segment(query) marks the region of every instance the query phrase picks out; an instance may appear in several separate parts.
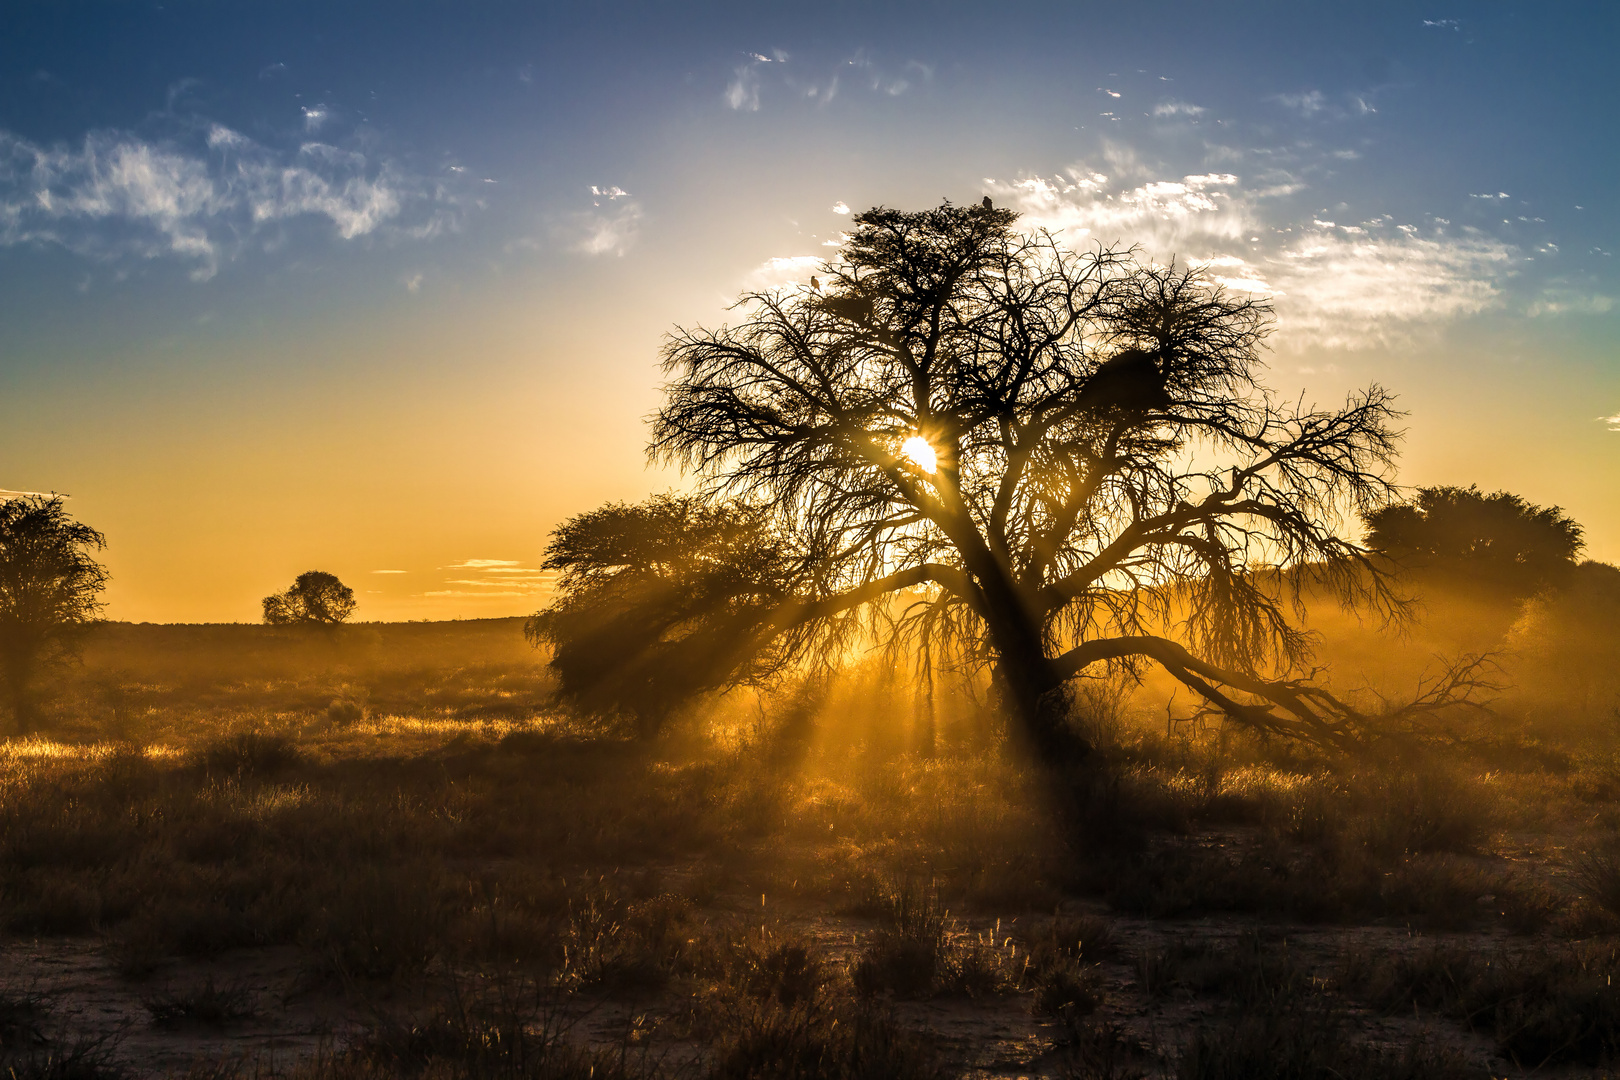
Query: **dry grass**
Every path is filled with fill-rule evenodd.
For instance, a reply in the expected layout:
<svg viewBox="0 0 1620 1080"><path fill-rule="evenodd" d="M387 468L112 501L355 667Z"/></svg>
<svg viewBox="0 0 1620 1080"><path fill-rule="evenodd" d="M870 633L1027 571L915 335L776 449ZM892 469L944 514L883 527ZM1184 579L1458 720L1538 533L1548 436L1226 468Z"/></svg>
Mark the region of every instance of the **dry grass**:
<svg viewBox="0 0 1620 1080"><path fill-rule="evenodd" d="M968 1069L976 1050L928 1035L929 1010L973 1010L1022 1027L1039 1050L1023 1071L1048 1076L1457 1076L1549 1062L1620 1064L1620 1028L1606 996L1620 907L1613 850L1620 754L1594 742L1505 771L1500 746L1354 768L1214 731L1165 734L1110 696L1086 719L1101 748L1092 763L1060 774L1010 759L970 707L940 717L931 756L907 726L863 707L861 687L774 703L733 702L682 724L660 744L636 744L544 711L544 675L527 654L480 657L494 628L476 627L457 645L438 627L395 656L386 629L364 628L349 642L194 634L192 660L172 660L168 630L91 661L49 736L0 744L0 926L8 935L93 941L165 1031L252 1026L276 1011L230 976L243 951L288 947L303 959L295 993L338 995L363 1028L273 1072L314 1077L939 1077ZM118 1046L73 1039L55 1025L49 994L0 991L0 1065L22 1076L122 1075ZM1444 951L1307 954L1265 927L1285 924L1364 932L1490 935L1500 952L1464 961ZM1464 1041L1428 1047L1368 1031L1365 1008L1399 1019L1417 1008ZM270 1063L210 1061L210 1075L273 1071Z"/></svg>

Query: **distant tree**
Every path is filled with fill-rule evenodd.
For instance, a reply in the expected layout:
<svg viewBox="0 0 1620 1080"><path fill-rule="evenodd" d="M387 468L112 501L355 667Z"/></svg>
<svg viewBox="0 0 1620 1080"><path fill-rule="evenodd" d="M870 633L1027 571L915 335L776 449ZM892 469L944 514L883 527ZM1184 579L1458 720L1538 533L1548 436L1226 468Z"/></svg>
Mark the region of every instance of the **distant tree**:
<svg viewBox="0 0 1620 1080"><path fill-rule="evenodd" d="M1525 593L1559 582L1572 570L1583 543L1583 529L1557 507L1540 507L1504 490L1487 495L1476 487L1439 486L1419 489L1412 501L1374 509L1364 515L1368 544L1406 567L1455 572Z"/></svg>
<svg viewBox="0 0 1620 1080"><path fill-rule="evenodd" d="M98 598L109 577L90 552L106 547L103 535L91 527L74 521L65 513L63 496L18 497L0 503L0 667L16 727L29 731L37 720L33 685L42 668L74 657L81 632L101 610Z"/></svg>
<svg viewBox="0 0 1620 1080"><path fill-rule="evenodd" d="M273 625L337 625L348 619L356 607L353 591L332 574L319 571L309 571L299 575L287 591L265 597L263 603L264 622Z"/></svg>
<svg viewBox="0 0 1620 1080"><path fill-rule="evenodd" d="M548 556L566 574L558 600L530 625L565 664L610 626L621 655L595 661L610 674L694 655L713 665L700 682L732 681L795 660L837 663L857 622L965 665L986 666L1016 729L1043 755L1085 749L1068 726L1068 683L1109 668L1159 665L1208 708L1254 729L1346 746L1374 722L1307 676L1311 640L1292 617L1303 589L1397 615L1385 570L1338 530L1343 510L1370 512L1390 499L1395 413L1388 393L1375 385L1334 409L1300 409L1276 398L1257 380L1270 309L1185 269L1146 262L1119 248L1076 254L1045 233L1018 233L1011 211L946 205L919 213L877 209L858 215L837 260L818 271L817 287L747 294L739 326L674 332L665 349L666 398L653 423L651 455L695 472L701 502L605 508L564 525ZM1415 708L1431 708L1468 681L1464 673ZM735 570L718 569L736 544L749 554ZM655 526L656 544L630 544L641 524Z"/></svg>

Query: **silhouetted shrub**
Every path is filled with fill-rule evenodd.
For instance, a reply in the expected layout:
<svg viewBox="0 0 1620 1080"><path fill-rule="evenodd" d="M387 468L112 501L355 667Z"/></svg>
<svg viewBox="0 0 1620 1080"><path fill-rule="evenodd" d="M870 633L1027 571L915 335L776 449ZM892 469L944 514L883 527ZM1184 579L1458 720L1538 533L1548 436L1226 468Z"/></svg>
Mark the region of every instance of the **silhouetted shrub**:
<svg viewBox="0 0 1620 1080"><path fill-rule="evenodd" d="M210 772L246 776L273 776L298 766L304 759L303 752L294 740L286 734L254 730L246 730L209 742L202 751L202 762Z"/></svg>
<svg viewBox="0 0 1620 1080"><path fill-rule="evenodd" d="M830 1009L801 1004L788 1007L768 1001L755 1004L733 1020L734 1025L716 1049L710 1080L941 1080L947 1075L922 1037L903 1030L887 1011L853 1001Z"/></svg>
<svg viewBox="0 0 1620 1080"><path fill-rule="evenodd" d="M142 1003L155 1026L168 1027L190 1024L220 1027L256 1016L256 1008L253 996L245 987L238 985L216 986L211 976L202 986L189 991L166 992L144 999Z"/></svg>

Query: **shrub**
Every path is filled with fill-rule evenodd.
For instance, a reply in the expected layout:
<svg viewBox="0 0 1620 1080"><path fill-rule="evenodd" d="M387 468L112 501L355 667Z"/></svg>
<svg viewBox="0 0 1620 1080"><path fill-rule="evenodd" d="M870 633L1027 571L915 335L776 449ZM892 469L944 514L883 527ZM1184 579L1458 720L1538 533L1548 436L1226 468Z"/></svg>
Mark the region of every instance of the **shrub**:
<svg viewBox="0 0 1620 1080"><path fill-rule="evenodd" d="M946 938L948 915L941 906L937 889L932 882L925 886L917 878L905 877L896 882L883 898L885 923L870 938L852 973L856 989L864 996L887 991L902 997L917 997L928 994L933 988Z"/></svg>
<svg viewBox="0 0 1620 1080"><path fill-rule="evenodd" d="M1478 955L1451 949L1435 949L1377 964L1359 956L1346 965L1346 982L1373 1004L1397 1015L1418 1007L1443 1012L1494 1036L1499 1052L1527 1069L1568 1062L1596 1065L1620 1059L1620 1003L1613 991L1612 976L1620 971L1620 947L1587 943L1557 949Z"/></svg>
<svg viewBox="0 0 1620 1080"><path fill-rule="evenodd" d="M202 763L211 773L244 776L273 776L292 769L303 762L304 756L296 742L286 734L254 730L246 730L209 742L201 753Z"/></svg>
<svg viewBox="0 0 1620 1080"><path fill-rule="evenodd" d="M425 866L384 869L371 866L362 868L348 878L317 918L312 939L323 971L345 978L389 979L422 972L439 953L448 921L441 899L437 876Z"/></svg>
<svg viewBox="0 0 1620 1080"><path fill-rule="evenodd" d="M162 993L143 1000L143 1005L150 1015L155 1026L170 1027L190 1023L216 1027L251 1018L257 1013L253 995L246 987L238 985L216 986L211 976L203 986L187 992Z"/></svg>
<svg viewBox="0 0 1620 1080"><path fill-rule="evenodd" d="M947 1075L926 1043L919 1036L904 1031L887 1011L856 1001L829 1008L800 1003L788 1008L772 1001L757 1004L736 1017L728 1035L717 1045L710 1080L942 1080Z"/></svg>

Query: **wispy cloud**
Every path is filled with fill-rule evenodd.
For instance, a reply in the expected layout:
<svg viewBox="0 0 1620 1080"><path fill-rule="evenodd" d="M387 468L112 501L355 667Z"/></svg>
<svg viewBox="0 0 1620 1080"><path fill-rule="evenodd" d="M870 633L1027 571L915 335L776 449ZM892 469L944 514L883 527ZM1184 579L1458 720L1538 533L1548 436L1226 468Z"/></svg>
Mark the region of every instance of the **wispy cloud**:
<svg viewBox="0 0 1620 1080"><path fill-rule="evenodd" d="M516 560L480 559L467 559L460 562L451 564L445 569L485 569L505 567L517 567L522 564Z"/></svg>
<svg viewBox="0 0 1620 1080"><path fill-rule="evenodd" d="M1180 101L1168 101L1153 106L1152 115L1158 118L1171 118L1181 116L1195 118L1208 111L1203 107Z"/></svg>
<svg viewBox="0 0 1620 1080"><path fill-rule="evenodd" d="M1605 417L1599 417L1599 421L1607 425L1610 431L1620 432L1620 413Z"/></svg>
<svg viewBox="0 0 1620 1080"><path fill-rule="evenodd" d="M805 62L777 49L771 55L748 53L746 61L734 67L720 97L728 108L740 112L757 112L767 104L797 101L823 106L832 102L846 85L884 97L901 97L933 82L934 66L913 58L897 65L879 60L870 50L862 49L834 64Z"/></svg>
<svg viewBox="0 0 1620 1080"><path fill-rule="evenodd" d="M752 62L736 68L732 78L728 83L723 96L726 103L733 110L751 112L758 111L760 104L760 77L756 66L763 62L770 62L765 58L757 56Z"/></svg>
<svg viewBox="0 0 1620 1080"><path fill-rule="evenodd" d="M193 278L207 279L266 227L297 217L325 218L337 236L349 241L391 226L407 237L432 235L453 197L407 173L392 162L313 140L288 153L272 150L225 126L211 125L200 146L149 140L128 132L92 131L79 145L43 145L0 131L0 247L27 244L56 245L96 259L176 257L194 263Z"/></svg>
<svg viewBox="0 0 1620 1080"><path fill-rule="evenodd" d="M0 500L6 500L19 498L36 497L48 498L53 497L58 497L67 498L56 493L48 493L31 491L0 489Z"/></svg>
<svg viewBox="0 0 1620 1080"><path fill-rule="evenodd" d="M1608 313L1615 308L1616 300L1612 297L1554 284L1544 289L1538 297L1529 304L1526 310L1527 315L1534 317L1569 315L1599 315Z"/></svg>
<svg viewBox="0 0 1620 1080"><path fill-rule="evenodd" d="M385 574L389 575L406 574L408 571L401 569L376 569L369 572L373 574Z"/></svg>
<svg viewBox="0 0 1620 1080"><path fill-rule="evenodd" d="M1275 289L1280 335L1294 345L1357 347L1399 340L1421 325L1444 322L1483 311L1499 303L1504 282L1514 271L1515 248L1471 229L1455 235L1438 226L1427 231L1382 221L1359 226L1342 226L1315 220L1266 261Z"/></svg>
<svg viewBox="0 0 1620 1080"><path fill-rule="evenodd" d="M1036 177L1010 182L988 181L986 186L998 202L1013 204L1025 214L1024 224L1063 232L1069 243L1079 245L1095 241L1109 243L1123 239L1144 244L1152 251L1197 256L1224 254L1224 246L1245 236L1250 229L1248 207L1233 195L1239 178L1231 174L1200 174L1133 185L1118 184L1107 174L1079 165L1065 177Z"/></svg>
<svg viewBox="0 0 1620 1080"><path fill-rule="evenodd" d="M423 593L424 597L443 598L475 598L524 597L536 595L532 592L518 591L500 591L430 590Z"/></svg>
<svg viewBox="0 0 1620 1080"><path fill-rule="evenodd" d="M622 202L611 202L605 207L598 201L592 211L576 215L571 230L575 237L571 245L574 251L588 255L606 255L621 256L633 246L638 236L643 214L639 202L627 199Z"/></svg>
<svg viewBox="0 0 1620 1080"><path fill-rule="evenodd" d="M746 279L746 287L751 290L764 291L803 281L818 271L825 261L822 256L801 255L797 256L770 258L750 272Z"/></svg>
<svg viewBox="0 0 1620 1080"><path fill-rule="evenodd" d="M1399 340L1422 327L1473 314L1500 303L1504 283L1515 273L1516 248L1475 230L1452 231L1437 219L1422 229L1386 218L1346 225L1315 218L1302 222L1277 219L1273 195L1291 193L1298 185L1268 182L1254 189L1233 173L1209 173L1123 184L1100 171L1080 164L1063 177L1037 177L985 185L998 201L1022 210L1025 225L1060 230L1066 243L1081 250L1095 243L1136 242L1150 258L1200 264L1211 279L1227 287L1272 298L1278 314L1278 347L1362 347ZM1138 163L1123 158L1110 166L1138 173Z"/></svg>
<svg viewBox="0 0 1620 1080"><path fill-rule="evenodd" d="M1326 98L1319 89L1295 94L1279 94L1272 99L1290 109L1308 117L1322 111L1326 106Z"/></svg>

